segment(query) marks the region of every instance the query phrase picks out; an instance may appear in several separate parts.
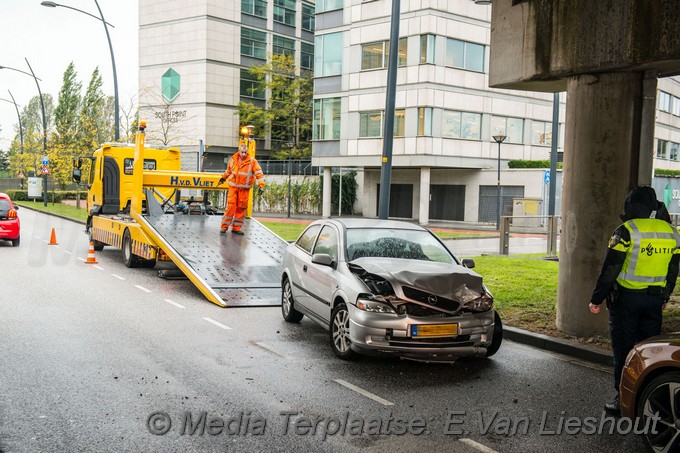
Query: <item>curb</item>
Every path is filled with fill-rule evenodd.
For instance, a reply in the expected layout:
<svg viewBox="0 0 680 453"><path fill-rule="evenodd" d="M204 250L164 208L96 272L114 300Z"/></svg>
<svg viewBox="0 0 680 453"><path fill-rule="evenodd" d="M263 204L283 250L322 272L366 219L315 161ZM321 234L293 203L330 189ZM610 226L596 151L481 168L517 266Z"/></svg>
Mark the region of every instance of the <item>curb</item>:
<svg viewBox="0 0 680 453"><path fill-rule="evenodd" d="M37 209L34 208L26 205L20 204L20 202L13 202L22 208L30 210L44 214L57 217L62 219L70 221L84 225L86 225L86 222L81 220L73 219L73 218L54 213Z"/></svg>
<svg viewBox="0 0 680 453"><path fill-rule="evenodd" d="M613 362L613 356L611 352L583 345L576 344L570 341L532 332L522 329L503 325L503 337L506 339L548 351L566 355L579 359L605 366L612 366Z"/></svg>

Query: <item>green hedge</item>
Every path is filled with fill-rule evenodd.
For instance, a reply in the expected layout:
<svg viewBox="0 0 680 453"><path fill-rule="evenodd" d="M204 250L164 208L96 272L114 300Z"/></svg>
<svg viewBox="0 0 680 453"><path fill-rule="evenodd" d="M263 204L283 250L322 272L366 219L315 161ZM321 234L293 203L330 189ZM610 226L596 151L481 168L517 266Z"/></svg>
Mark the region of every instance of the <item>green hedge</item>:
<svg viewBox="0 0 680 453"><path fill-rule="evenodd" d="M680 177L680 170L676 170L658 169L654 169L654 175L657 176L678 177Z"/></svg>
<svg viewBox="0 0 680 453"><path fill-rule="evenodd" d="M550 160L511 160L507 163L509 168L523 168L534 169L532 168L549 169L550 167ZM557 168L562 170L563 166L563 162L557 162Z"/></svg>
<svg viewBox="0 0 680 453"><path fill-rule="evenodd" d="M76 200L76 191L69 191L50 190L48 193L48 201L56 203L60 202L63 200ZM27 190L17 190L11 189L6 191L7 195L13 200L18 201L30 201L28 195ZM85 200L87 191L80 191L79 194L81 200ZM43 199L40 195L39 199Z"/></svg>

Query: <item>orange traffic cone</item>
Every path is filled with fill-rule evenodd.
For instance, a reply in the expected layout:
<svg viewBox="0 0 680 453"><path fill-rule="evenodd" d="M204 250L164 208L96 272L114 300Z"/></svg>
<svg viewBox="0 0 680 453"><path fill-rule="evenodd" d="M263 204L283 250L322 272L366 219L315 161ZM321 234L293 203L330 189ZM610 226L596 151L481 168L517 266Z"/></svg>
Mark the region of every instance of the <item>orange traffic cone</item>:
<svg viewBox="0 0 680 453"><path fill-rule="evenodd" d="M94 243L91 241L89 245L87 260L84 262L87 264L97 264L98 262L95 257L94 250Z"/></svg>
<svg viewBox="0 0 680 453"><path fill-rule="evenodd" d="M50 242L49 240L49 245L58 245L56 238L55 228L52 228Z"/></svg>

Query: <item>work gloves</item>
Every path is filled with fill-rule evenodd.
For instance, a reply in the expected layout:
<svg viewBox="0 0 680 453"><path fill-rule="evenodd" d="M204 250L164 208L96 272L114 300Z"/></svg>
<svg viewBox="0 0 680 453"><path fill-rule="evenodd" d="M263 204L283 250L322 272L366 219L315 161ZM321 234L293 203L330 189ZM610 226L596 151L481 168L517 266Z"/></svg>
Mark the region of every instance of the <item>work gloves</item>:
<svg viewBox="0 0 680 453"><path fill-rule="evenodd" d="M220 185L224 183L226 179L223 177L222 176L219 180L217 185Z"/></svg>
<svg viewBox="0 0 680 453"><path fill-rule="evenodd" d="M264 190L264 188L260 187L258 189L258 196L261 196L263 194Z"/></svg>

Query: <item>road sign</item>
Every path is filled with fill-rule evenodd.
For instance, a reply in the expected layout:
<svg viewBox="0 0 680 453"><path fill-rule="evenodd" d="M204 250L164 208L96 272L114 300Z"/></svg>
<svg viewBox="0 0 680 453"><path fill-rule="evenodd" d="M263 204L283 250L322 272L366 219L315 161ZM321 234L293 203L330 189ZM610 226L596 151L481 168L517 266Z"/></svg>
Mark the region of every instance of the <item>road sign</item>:
<svg viewBox="0 0 680 453"><path fill-rule="evenodd" d="M546 170L544 173L544 178L545 184L549 184L550 182L550 170Z"/></svg>
<svg viewBox="0 0 680 453"><path fill-rule="evenodd" d="M48 156L42 156L42 165L45 166L49 165L49 161Z"/></svg>
<svg viewBox="0 0 680 453"><path fill-rule="evenodd" d="M43 165L41 170L41 174L44 175L49 175L50 173L49 169L47 165Z"/></svg>

